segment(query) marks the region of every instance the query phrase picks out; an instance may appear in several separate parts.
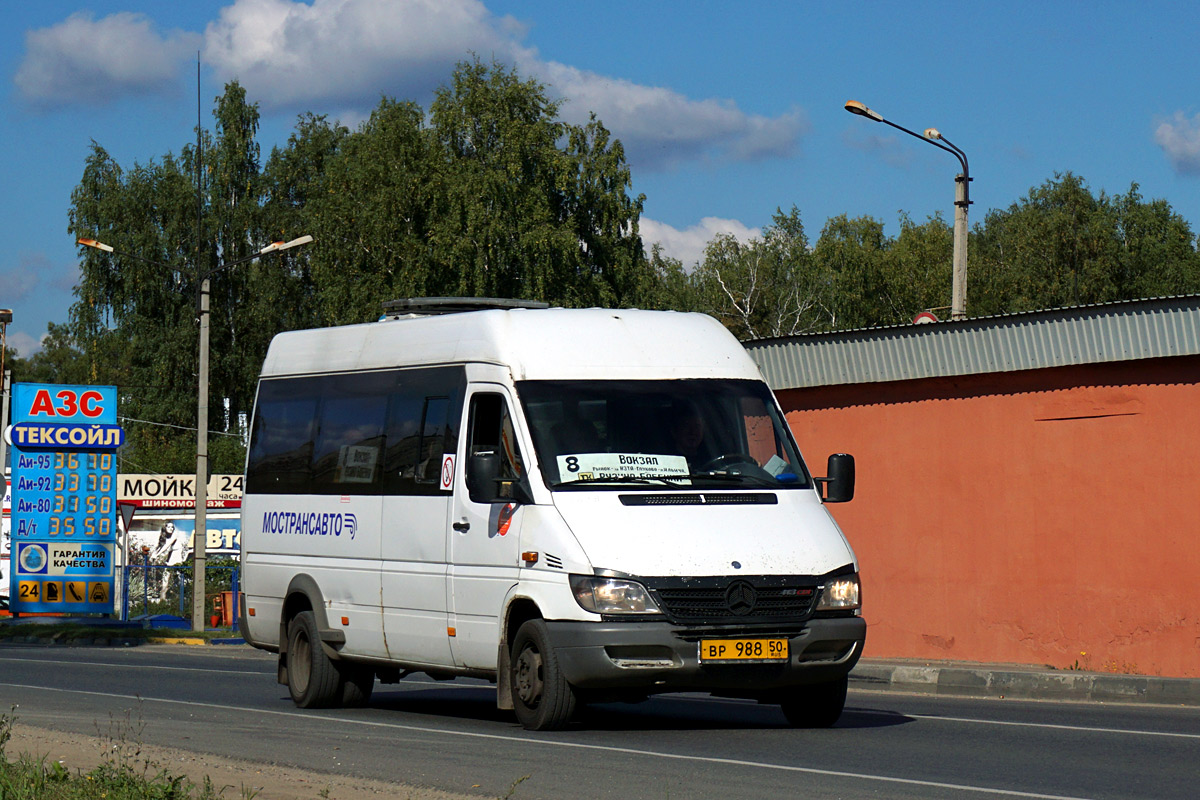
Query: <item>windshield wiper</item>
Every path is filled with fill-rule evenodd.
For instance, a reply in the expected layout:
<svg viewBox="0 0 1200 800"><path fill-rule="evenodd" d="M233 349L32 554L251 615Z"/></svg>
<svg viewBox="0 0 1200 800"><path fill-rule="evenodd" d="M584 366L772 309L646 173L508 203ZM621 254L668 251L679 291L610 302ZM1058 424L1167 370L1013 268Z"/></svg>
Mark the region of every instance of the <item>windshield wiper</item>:
<svg viewBox="0 0 1200 800"><path fill-rule="evenodd" d="M614 483L652 484L656 483L673 486L683 486L679 481L693 476L680 476L667 477L661 476L615 476L582 480L564 481L551 484L550 489L560 489L597 484Z"/></svg>
<svg viewBox="0 0 1200 800"><path fill-rule="evenodd" d="M779 486L778 482L757 476L740 473L716 472L689 473L686 477L691 480L706 480L742 483L748 480L752 485L775 489Z"/></svg>

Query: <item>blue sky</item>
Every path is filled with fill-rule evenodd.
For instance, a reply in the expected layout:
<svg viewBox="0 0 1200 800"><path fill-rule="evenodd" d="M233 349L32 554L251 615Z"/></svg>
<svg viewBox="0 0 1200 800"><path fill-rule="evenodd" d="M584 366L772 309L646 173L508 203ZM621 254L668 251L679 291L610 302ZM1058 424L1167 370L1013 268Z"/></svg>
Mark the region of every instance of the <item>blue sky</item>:
<svg viewBox="0 0 1200 800"><path fill-rule="evenodd" d="M93 139L127 168L174 151L191 139L195 116L195 55L200 50L204 123L211 128L211 102L227 80L238 78L263 111L262 151L285 142L298 114L309 110L356 126L384 94L425 103L469 52L512 64L567 99L563 117L580 122L593 110L627 147L636 191L647 195L641 234L691 265L716 231L753 237L778 208L799 207L813 241L829 216L874 215L895 235L901 209L920 221L937 212L952 220L955 159L892 128L847 114L843 103L856 98L909 130L936 127L970 157L974 224L992 208L1005 208L1059 171L1075 171L1096 191L1123 193L1136 181L1145 198L1163 198L1200 229L1200 13L1184 2L935 3L927 2L564 2L560 0L228 0L224 2L6 2L1 38L0 200L6 245L0 252L0 306L15 310L8 343L26 356L36 351L49 322L67 322L79 256L67 230L70 197Z"/></svg>

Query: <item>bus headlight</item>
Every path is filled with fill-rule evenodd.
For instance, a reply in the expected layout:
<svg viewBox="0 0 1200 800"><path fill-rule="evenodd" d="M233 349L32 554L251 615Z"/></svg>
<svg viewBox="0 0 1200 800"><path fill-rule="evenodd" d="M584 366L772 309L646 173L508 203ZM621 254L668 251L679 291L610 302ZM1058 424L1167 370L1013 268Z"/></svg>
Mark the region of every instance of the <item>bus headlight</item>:
<svg viewBox="0 0 1200 800"><path fill-rule="evenodd" d="M634 581L596 576L571 575L569 580L575 598L581 607L591 612L603 614L655 614L660 612L657 606L644 586Z"/></svg>
<svg viewBox="0 0 1200 800"><path fill-rule="evenodd" d="M817 605L817 610L853 610L861 607L860 586L858 574L852 574L827 579L827 580Z"/></svg>

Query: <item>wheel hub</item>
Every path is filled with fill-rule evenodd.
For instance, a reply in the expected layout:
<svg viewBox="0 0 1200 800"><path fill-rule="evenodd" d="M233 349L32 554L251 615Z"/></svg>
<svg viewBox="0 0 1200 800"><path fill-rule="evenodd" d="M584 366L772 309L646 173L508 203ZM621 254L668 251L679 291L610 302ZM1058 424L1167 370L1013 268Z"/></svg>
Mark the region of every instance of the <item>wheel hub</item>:
<svg viewBox="0 0 1200 800"><path fill-rule="evenodd" d="M531 648L526 648L521 653L517 660L515 672L515 683L519 699L528 707L537 707L543 689L542 672L542 658L539 652Z"/></svg>

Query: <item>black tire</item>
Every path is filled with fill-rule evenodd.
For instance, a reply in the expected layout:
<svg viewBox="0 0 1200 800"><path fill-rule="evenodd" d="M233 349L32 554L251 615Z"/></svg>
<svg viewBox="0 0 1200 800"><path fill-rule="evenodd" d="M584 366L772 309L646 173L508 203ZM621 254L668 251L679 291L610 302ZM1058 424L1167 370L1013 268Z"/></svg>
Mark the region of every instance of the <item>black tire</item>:
<svg viewBox="0 0 1200 800"><path fill-rule="evenodd" d="M296 706L303 708L323 708L335 706L343 699L343 681L334 664L325 654L320 641L314 614L310 611L303 611L292 619L288 628L288 680L289 692Z"/></svg>
<svg viewBox="0 0 1200 800"><path fill-rule="evenodd" d="M848 677L844 677L834 681L790 688L781 698L781 708L788 721L795 727L810 728L820 728L831 727L840 717L844 708L847 693Z"/></svg>
<svg viewBox="0 0 1200 800"><path fill-rule="evenodd" d="M341 706L349 708L355 708L367 705L372 694L375 681L375 673L372 667L347 662L337 664L342 681Z"/></svg>
<svg viewBox="0 0 1200 800"><path fill-rule="evenodd" d="M526 730L540 731L561 729L569 722L576 710L577 700L575 691L560 670L544 621L535 618L522 624L513 640L510 662L510 682L513 707L518 720Z"/></svg>

